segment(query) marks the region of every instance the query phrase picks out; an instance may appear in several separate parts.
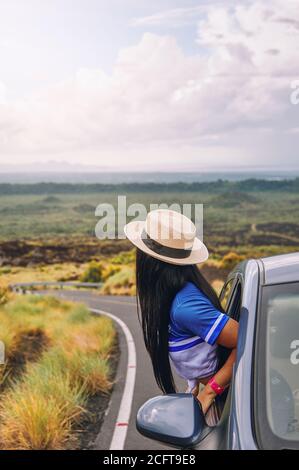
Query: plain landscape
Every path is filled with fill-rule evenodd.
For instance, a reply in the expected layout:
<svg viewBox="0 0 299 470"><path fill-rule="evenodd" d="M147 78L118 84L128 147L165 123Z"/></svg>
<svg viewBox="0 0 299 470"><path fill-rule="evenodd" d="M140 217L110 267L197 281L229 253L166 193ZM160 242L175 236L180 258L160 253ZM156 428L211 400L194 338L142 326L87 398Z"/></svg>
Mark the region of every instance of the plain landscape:
<svg viewBox="0 0 299 470"><path fill-rule="evenodd" d="M97 206L104 203L112 204L117 213L117 197L124 194L127 198L127 206L133 203L144 204L148 210L151 204L170 206L174 204L204 204L204 240L210 250L210 259L202 268L210 280L219 285L219 281L223 281L228 271L238 262L245 258L270 256L299 250L299 178L275 180L249 179L240 181L229 181L162 183L79 184L61 183L13 184L0 184L0 258L1 272L10 283L32 280L56 280L73 281L83 279L88 280L89 263L93 262L91 278L105 281L104 293L134 293L134 254L128 240L98 240L95 235L95 226L99 219L95 214ZM95 275L95 263L99 263L99 274Z"/></svg>
<svg viewBox="0 0 299 470"><path fill-rule="evenodd" d="M110 203L117 210L118 195L127 196L127 206L133 203L142 203L149 209L150 205L204 204L204 240L210 251L210 259L200 268L219 293L230 270L241 260L299 251L299 178L288 179L254 179L156 183L152 182L108 184L104 183L0 183L0 304L1 338L7 352L5 363L0 367L0 423L1 449L47 449L92 448L92 443L100 429L103 415L113 388L113 379L118 357L117 334L110 320L92 317L85 306L59 300L53 297L21 296L9 291L9 285L25 282L65 281L101 283L96 294L135 296L135 252L128 240L96 239L95 228L99 218L95 213L99 204Z"/></svg>

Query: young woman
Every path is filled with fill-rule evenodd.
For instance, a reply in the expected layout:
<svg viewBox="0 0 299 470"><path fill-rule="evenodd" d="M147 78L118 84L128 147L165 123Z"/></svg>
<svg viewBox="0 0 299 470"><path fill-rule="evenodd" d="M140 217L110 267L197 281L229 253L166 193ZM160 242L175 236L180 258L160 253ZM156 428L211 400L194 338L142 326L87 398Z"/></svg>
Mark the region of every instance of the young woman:
<svg viewBox="0 0 299 470"><path fill-rule="evenodd" d="M200 402L205 415L216 398L230 383L233 365L235 361L238 330L238 323L224 313L215 292L202 275L197 265L208 258L208 251L204 244L196 237L196 229L191 220L177 212L166 210L157 210L149 213L145 222L132 222L126 225L125 232L127 236L137 248L136 265L136 278L138 305L146 347L151 359L157 383L164 393L174 393L176 390L170 364L170 359L178 374L188 382L188 391L193 393ZM230 352L224 364L219 363L219 345L229 348ZM201 391L198 387L202 384Z"/></svg>

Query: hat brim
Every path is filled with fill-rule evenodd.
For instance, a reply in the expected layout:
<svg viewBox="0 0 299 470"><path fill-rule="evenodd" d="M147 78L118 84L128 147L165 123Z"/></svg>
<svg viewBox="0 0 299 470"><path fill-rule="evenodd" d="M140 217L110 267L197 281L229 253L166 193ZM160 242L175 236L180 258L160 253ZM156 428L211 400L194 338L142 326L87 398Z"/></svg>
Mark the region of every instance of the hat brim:
<svg viewBox="0 0 299 470"><path fill-rule="evenodd" d="M202 241L198 238L195 238L191 252L189 256L185 258L175 258L169 257L159 254L152 250L143 242L142 237L142 233L145 227L145 221L133 221L124 226L124 230L126 237L139 249L145 253L155 258L170 264L181 265L189 265L202 263L208 259L209 255L208 249Z"/></svg>

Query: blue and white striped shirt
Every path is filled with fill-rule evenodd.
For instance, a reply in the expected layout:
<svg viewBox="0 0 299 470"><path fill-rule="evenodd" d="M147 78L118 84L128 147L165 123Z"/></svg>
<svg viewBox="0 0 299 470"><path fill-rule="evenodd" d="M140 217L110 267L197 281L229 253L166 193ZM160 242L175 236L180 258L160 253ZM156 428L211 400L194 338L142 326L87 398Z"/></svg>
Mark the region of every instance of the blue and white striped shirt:
<svg viewBox="0 0 299 470"><path fill-rule="evenodd" d="M192 383L197 379L212 376L217 370L218 361L217 358L217 347L216 340L229 319L227 315L217 310L208 297L192 283L188 282L177 294L174 299L171 308L169 330L169 354L172 362L178 374Z"/></svg>

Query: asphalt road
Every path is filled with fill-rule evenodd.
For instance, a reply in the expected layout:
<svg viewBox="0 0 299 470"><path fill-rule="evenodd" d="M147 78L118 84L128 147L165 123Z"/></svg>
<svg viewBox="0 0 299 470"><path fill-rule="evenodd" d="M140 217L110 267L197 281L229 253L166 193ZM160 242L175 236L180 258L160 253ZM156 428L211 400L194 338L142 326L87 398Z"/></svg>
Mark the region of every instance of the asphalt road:
<svg viewBox="0 0 299 470"><path fill-rule="evenodd" d="M122 296L101 296L85 291L77 291L55 290L55 295L75 301L84 302L88 307L105 311L110 313L121 319L128 327L134 339L137 357L136 378L131 412L124 449L129 450L145 450L166 449L166 447L156 442L143 437L137 431L135 425L136 414L140 406L147 400L161 393L155 382L150 361L144 345L141 328L137 317L136 302L134 298ZM123 334L117 326L120 336L121 356L119 368L117 375L117 382L113 394L109 410L97 440L97 448L109 449L110 442L112 437L119 405L123 391L124 375L126 370L127 360L127 351L126 344ZM175 376L178 391L183 391L186 387L186 383L179 378Z"/></svg>

